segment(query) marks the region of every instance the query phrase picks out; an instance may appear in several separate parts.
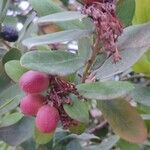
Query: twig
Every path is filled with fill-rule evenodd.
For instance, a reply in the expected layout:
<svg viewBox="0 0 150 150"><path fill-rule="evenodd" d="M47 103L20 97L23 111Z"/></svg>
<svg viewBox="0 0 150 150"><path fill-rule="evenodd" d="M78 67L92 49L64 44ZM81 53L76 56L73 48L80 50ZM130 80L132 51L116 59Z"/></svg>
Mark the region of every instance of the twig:
<svg viewBox="0 0 150 150"><path fill-rule="evenodd" d="M94 133L96 130L101 129L107 124L107 121L106 120L104 121L95 127L89 130L88 132L90 133Z"/></svg>
<svg viewBox="0 0 150 150"><path fill-rule="evenodd" d="M4 45L9 49L13 48L7 43L7 42L2 39L1 40L1 41L3 44Z"/></svg>
<svg viewBox="0 0 150 150"><path fill-rule="evenodd" d="M96 38L96 40L93 46L92 47L92 54L88 61L87 62L85 69L83 73L82 79L82 83L84 83L86 79L88 73L96 58L98 52L99 38Z"/></svg>

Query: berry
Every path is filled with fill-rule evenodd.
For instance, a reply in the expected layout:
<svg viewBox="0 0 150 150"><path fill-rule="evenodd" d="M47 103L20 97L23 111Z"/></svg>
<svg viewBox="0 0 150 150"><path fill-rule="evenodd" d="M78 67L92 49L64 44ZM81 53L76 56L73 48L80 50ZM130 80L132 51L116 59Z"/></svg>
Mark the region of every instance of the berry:
<svg viewBox="0 0 150 150"><path fill-rule="evenodd" d="M10 42L14 42L18 40L18 33L16 29L15 29L11 26L3 26L0 32L0 34L1 38L2 38L7 41Z"/></svg>
<svg viewBox="0 0 150 150"><path fill-rule="evenodd" d="M24 73L21 77L19 81L19 85L22 90L27 93L40 93L47 89L49 85L49 78L47 74L35 71L27 71L29 72Z"/></svg>
<svg viewBox="0 0 150 150"><path fill-rule="evenodd" d="M37 112L38 112L39 108L43 106L45 101L46 101L46 99L43 95L37 94L31 94L33 95L28 95L22 98L20 105L20 108L23 114L24 113L26 115L32 116L36 116Z"/></svg>
<svg viewBox="0 0 150 150"><path fill-rule="evenodd" d="M41 132L46 133L50 133L54 132L55 128L56 129L60 116L59 118L59 113L57 109L54 107L47 105L43 106L39 109L39 110L36 117L36 126Z"/></svg>

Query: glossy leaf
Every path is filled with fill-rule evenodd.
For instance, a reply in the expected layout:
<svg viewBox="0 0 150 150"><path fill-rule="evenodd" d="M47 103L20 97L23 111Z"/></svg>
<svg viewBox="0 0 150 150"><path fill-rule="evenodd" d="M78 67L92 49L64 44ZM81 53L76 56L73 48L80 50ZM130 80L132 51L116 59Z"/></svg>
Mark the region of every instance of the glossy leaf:
<svg viewBox="0 0 150 150"><path fill-rule="evenodd" d="M107 120L115 133L119 135L122 138L130 142L135 143L142 143L146 140L147 136L147 130L143 120L142 119L135 109L135 108L130 105L125 99L114 99L116 100L104 101L98 101L98 107L102 112L104 116Z"/></svg>
<svg viewBox="0 0 150 150"><path fill-rule="evenodd" d="M71 97L73 103L74 104L70 105L65 104L64 106L64 109L69 116L74 119L80 122L88 124L86 123L89 123L89 106L87 102L83 102L78 99L75 97Z"/></svg>
<svg viewBox="0 0 150 150"><path fill-rule="evenodd" d="M76 11L65 11L63 12L56 13L46 16L42 17L38 19L37 23L42 24L53 22L57 22L68 21L78 19L80 20L84 18L85 17L87 16L84 15L80 13L82 12Z"/></svg>
<svg viewBox="0 0 150 150"><path fill-rule="evenodd" d="M27 71L28 71L28 70L20 65L20 61L18 60L14 60L7 62L5 65L5 70L7 74L13 81L18 82L18 81L22 75L23 74Z"/></svg>
<svg viewBox="0 0 150 150"><path fill-rule="evenodd" d="M22 56L21 61L21 65L29 69L35 70L43 72L54 75L67 75L73 73L78 70L78 69L84 65L84 60L80 58L76 55L68 52L62 51L44 52L40 52L32 51L34 52L29 52Z"/></svg>
<svg viewBox="0 0 150 150"><path fill-rule="evenodd" d="M35 128L35 132L34 135L35 141L39 144L45 144L49 142L50 142L53 137L53 133L48 134L50 133L45 133L45 134L40 132L37 128Z"/></svg>
<svg viewBox="0 0 150 150"><path fill-rule="evenodd" d="M77 85L77 88L80 94L86 98L91 99L104 100L108 100L123 96L129 92L130 91L134 89L134 87L131 83L127 82L117 81L104 81L106 82L101 82L89 83L81 84Z"/></svg>
<svg viewBox="0 0 150 150"><path fill-rule="evenodd" d="M86 37L89 33L89 31L87 30L73 29L75 30L70 30L62 31L54 33L43 35L37 37L33 37L26 39L23 41L23 45L27 46L29 49L33 47L33 46L37 46L47 44L51 44L58 43L67 42L78 39L82 37Z"/></svg>

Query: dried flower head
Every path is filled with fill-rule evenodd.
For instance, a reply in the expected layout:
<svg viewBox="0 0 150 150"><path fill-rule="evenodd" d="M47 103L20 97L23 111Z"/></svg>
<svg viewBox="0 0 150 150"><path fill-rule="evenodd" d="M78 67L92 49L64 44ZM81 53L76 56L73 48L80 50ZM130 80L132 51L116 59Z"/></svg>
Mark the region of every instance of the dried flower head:
<svg viewBox="0 0 150 150"><path fill-rule="evenodd" d="M122 24L121 24L116 15L116 4L114 0L97 0L95 1L88 1L85 5L82 10L82 13L88 15L92 19L95 26L95 30L97 37L101 43L105 51L109 56L112 55L114 56L114 60L115 62L121 59L116 44L118 37L122 34L123 30Z"/></svg>

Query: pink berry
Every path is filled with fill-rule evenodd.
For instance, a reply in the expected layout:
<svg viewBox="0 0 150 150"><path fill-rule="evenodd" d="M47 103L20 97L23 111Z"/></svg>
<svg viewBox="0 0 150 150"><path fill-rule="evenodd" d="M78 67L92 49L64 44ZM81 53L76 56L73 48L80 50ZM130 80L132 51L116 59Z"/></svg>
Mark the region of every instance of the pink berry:
<svg viewBox="0 0 150 150"><path fill-rule="evenodd" d="M58 110L54 107L47 105L45 105L41 107L38 112L36 118L36 126L41 132L46 133L50 133L54 132L55 128L56 129L59 119L59 114Z"/></svg>
<svg viewBox="0 0 150 150"><path fill-rule="evenodd" d="M19 81L19 85L22 90L27 93L38 93L42 92L48 88L49 84L49 78L47 74L35 71L29 71L25 73L24 73L21 77Z"/></svg>
<svg viewBox="0 0 150 150"><path fill-rule="evenodd" d="M26 115L32 116L36 116L37 112L38 112L39 108L43 106L46 100L46 99L43 95L37 94L31 94L33 95L28 95L22 98L20 105L20 108L23 114L24 113Z"/></svg>

